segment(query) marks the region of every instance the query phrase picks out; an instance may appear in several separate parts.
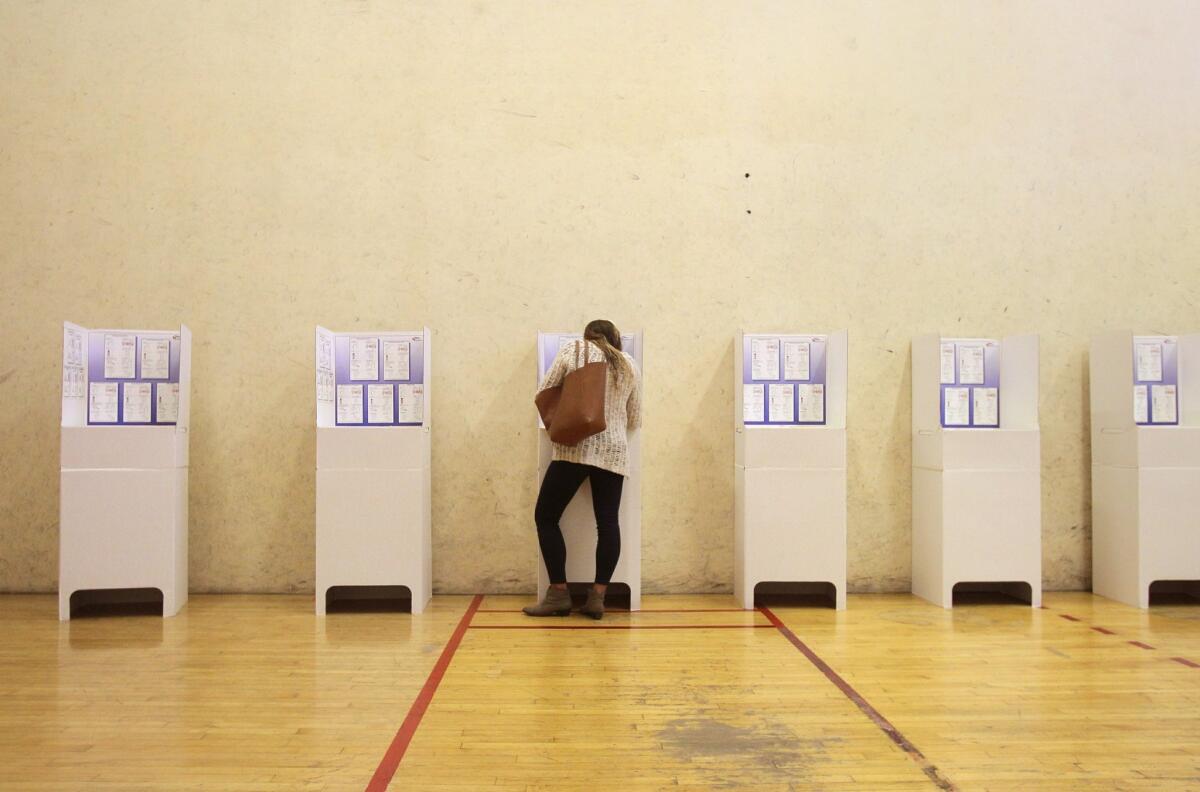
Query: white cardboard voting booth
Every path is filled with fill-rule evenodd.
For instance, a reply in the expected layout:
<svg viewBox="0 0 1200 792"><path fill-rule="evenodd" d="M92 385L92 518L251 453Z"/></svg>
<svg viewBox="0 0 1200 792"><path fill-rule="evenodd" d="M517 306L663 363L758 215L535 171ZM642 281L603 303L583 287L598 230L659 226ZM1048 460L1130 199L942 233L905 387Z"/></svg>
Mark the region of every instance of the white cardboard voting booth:
<svg viewBox="0 0 1200 792"><path fill-rule="evenodd" d="M188 595L188 444L191 334L187 327L163 331L90 329L64 322L61 441L59 616L64 621L71 617L72 594L153 589L161 591L163 616L173 616L184 606Z"/></svg>
<svg viewBox="0 0 1200 792"><path fill-rule="evenodd" d="M1139 608L1148 608L1150 585L1156 582L1194 582L1200 580L1200 334L1173 336L1136 336L1130 332L1114 332L1094 337L1090 348L1090 410L1091 414L1093 589L1098 594Z"/></svg>
<svg viewBox="0 0 1200 792"><path fill-rule="evenodd" d="M734 476L735 480L735 595L746 609L754 607L755 587L761 583L831 583L835 590L835 608L845 609L847 520L846 429L848 338L846 330L826 335L789 333L739 333L735 340Z"/></svg>
<svg viewBox="0 0 1200 792"><path fill-rule="evenodd" d="M641 450L640 429L630 433L628 453L630 470L623 485L619 517L621 533L621 554L611 582L615 584L625 584L630 591L630 610L640 610L641 582ZM593 583L595 574L596 524L592 508L590 483L585 481L564 512L560 524L567 550L567 575L569 583ZM582 337L580 333L538 332L538 386L552 364L562 344L572 343ZM539 416L539 452L538 483L539 487L552 459L552 444ZM643 370L642 333L621 334L623 350L632 357L640 374ZM538 591L543 593L549 584L549 578L539 550L538 559Z"/></svg>
<svg viewBox="0 0 1200 792"><path fill-rule="evenodd" d="M1032 606L1041 606L1040 432L1038 420L1039 351L1037 335L1012 336L1002 340L941 337L935 334L914 338L912 352L912 593L943 607L952 607L954 585L961 583L1028 583Z"/></svg>
<svg viewBox="0 0 1200 792"><path fill-rule="evenodd" d="M432 597L431 502L431 334L428 328L418 331L335 333L318 326L316 333L317 442L316 447L316 614L325 615L329 591L335 587L407 587L411 595L411 611L421 614Z"/></svg>

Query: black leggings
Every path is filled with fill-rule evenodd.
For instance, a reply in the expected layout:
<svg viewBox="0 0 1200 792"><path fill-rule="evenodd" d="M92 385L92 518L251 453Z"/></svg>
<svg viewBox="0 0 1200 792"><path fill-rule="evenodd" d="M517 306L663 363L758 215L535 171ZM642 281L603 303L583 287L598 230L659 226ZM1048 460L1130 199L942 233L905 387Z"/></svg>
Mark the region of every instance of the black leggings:
<svg viewBox="0 0 1200 792"><path fill-rule="evenodd" d="M596 519L598 536L595 565L595 584L609 584L620 555L619 509L624 479L622 475L592 466L564 461L552 461L542 482L535 510L535 520L541 552L552 584L566 583L566 546L559 524L562 515L584 480L590 479L594 514Z"/></svg>

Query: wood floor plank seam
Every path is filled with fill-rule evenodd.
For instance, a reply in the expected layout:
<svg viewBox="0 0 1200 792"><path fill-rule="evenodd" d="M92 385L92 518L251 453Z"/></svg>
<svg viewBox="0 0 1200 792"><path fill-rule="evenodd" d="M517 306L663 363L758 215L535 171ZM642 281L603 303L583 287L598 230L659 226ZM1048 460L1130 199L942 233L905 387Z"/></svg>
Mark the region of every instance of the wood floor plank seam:
<svg viewBox="0 0 1200 792"><path fill-rule="evenodd" d="M759 610L771 621L772 625L808 659L811 663L853 703L894 743L912 759L935 786L945 792L958 792L958 787L934 764L878 710L809 647L768 608L764 607Z"/></svg>
<svg viewBox="0 0 1200 792"><path fill-rule="evenodd" d="M366 792L385 792L393 777L434 695L469 627L485 595L476 594L451 636L395 735L366 788Z"/></svg>

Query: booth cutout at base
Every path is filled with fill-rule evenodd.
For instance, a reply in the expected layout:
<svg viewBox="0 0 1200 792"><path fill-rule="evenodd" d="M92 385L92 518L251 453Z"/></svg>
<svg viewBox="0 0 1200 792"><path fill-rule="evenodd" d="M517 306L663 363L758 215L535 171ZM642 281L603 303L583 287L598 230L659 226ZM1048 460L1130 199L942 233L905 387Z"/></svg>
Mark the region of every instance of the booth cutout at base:
<svg viewBox="0 0 1200 792"><path fill-rule="evenodd" d="M952 604L1018 604L1026 606L1032 604L1033 588L1029 582L1023 581L999 582L995 581L979 582L966 581L957 583L952 587Z"/></svg>
<svg viewBox="0 0 1200 792"><path fill-rule="evenodd" d="M326 613L362 612L393 612L412 613L412 590L406 585L340 585L330 587L324 592Z"/></svg>
<svg viewBox="0 0 1200 792"><path fill-rule="evenodd" d="M127 615L163 616L163 592L157 588L127 588L125 589L83 589L73 591L69 598L69 618Z"/></svg>

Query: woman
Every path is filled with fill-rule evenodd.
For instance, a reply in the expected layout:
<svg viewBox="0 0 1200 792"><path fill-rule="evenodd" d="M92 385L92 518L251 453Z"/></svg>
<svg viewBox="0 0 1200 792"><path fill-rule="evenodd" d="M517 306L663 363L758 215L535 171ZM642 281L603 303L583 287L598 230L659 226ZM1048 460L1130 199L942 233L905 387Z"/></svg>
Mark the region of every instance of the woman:
<svg viewBox="0 0 1200 792"><path fill-rule="evenodd" d="M640 427L640 381L632 359L623 352L620 334L611 321L595 320L586 326L583 336L587 362L607 361L605 405L605 430L572 446L553 443L552 461L543 479L535 510L535 519L542 555L549 575L550 585L543 600L539 604L522 609L529 616L564 616L570 613L571 601L566 578L566 549L559 522L564 511L584 480L590 480L598 537L596 552L594 585L581 612L595 619L603 618L604 596L620 555L620 531L618 517L624 477L628 474L628 432ZM538 391L561 385L565 376L580 366L583 356L574 342L562 348Z"/></svg>

